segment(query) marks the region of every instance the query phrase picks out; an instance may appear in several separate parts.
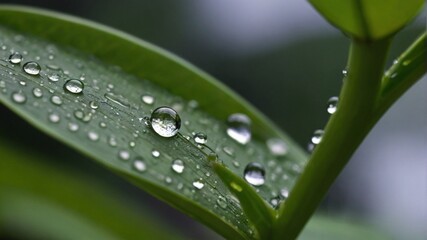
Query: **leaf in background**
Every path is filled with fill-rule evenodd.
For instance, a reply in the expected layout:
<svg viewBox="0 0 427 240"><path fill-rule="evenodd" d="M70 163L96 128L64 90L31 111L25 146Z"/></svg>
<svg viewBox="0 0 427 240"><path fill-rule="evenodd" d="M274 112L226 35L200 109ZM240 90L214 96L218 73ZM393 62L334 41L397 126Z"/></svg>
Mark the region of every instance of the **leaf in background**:
<svg viewBox="0 0 427 240"><path fill-rule="evenodd" d="M414 18L421 9L425 1L423 0L336 0L310 0L310 2L317 10L321 14L332 24L341 30L356 38L364 40L373 40L386 37L396 32Z"/></svg>
<svg viewBox="0 0 427 240"><path fill-rule="evenodd" d="M265 172L262 185L257 184L256 191L267 202L277 205L291 190L296 179L305 166L306 154L256 110L226 87L187 63L147 43L103 26L59 14L26 8L5 6L0 8L0 42L2 47L0 51L0 101L38 128L89 156L154 195L209 226L227 238L252 238L255 234L239 203L212 169L208 157L214 154L237 176L243 177L246 166L253 161L260 164ZM182 121L180 134L169 138L162 137L154 132L147 120L158 106L169 106L177 111ZM228 129L226 122L228 116L234 113L243 113L250 117L252 124L252 140L243 145L250 135L239 123L242 115L234 115L233 129Z"/></svg>
<svg viewBox="0 0 427 240"><path fill-rule="evenodd" d="M1 155L0 168L0 239L5 232L11 234L19 239L103 239L143 239L147 238L158 239L184 239L175 230L160 222L152 212L146 210L141 215L141 207L135 209L135 204L124 197L119 192L107 189L105 184L100 184L97 180L79 173L68 171L58 163L54 166L45 164L40 157L29 153L24 153L20 147L16 147L0 138L0 151ZM169 231L162 231L167 226Z"/></svg>

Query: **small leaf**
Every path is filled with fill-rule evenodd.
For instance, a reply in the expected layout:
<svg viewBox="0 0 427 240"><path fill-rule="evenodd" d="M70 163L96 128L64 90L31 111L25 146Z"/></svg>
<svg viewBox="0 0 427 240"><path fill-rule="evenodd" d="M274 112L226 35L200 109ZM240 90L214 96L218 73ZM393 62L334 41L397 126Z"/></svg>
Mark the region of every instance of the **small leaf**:
<svg viewBox="0 0 427 240"><path fill-rule="evenodd" d="M413 0L409 1L405 0L310 0L310 3L332 24L352 37L364 40L374 40L383 38L395 33L415 17L422 8L425 0Z"/></svg>
<svg viewBox="0 0 427 240"><path fill-rule="evenodd" d="M0 41L6 50L0 51L0 101L31 123L45 132L87 155L152 194L209 226L225 237L235 239L253 238L252 229L241 207L211 167L209 156L214 152L231 172L242 177L245 166L253 162L264 165L266 172L265 185L257 187L259 196L268 201L272 195L279 195L282 190L290 191L306 162L306 154L289 138L285 136L259 112L216 80L187 63L147 43L112 29L79 19L41 10L10 6L0 8ZM155 109L164 105L175 110L181 118L181 129L176 136L161 137L151 126L149 119ZM243 145L228 135L226 122L228 115L239 113L249 116L252 125L251 141ZM282 142L285 150L278 154L268 148L266 142L272 139ZM216 204L219 197L225 198L227 202L226 208ZM196 142L195 138L202 135L208 136L206 140ZM17 52L22 56L22 60L13 55Z"/></svg>

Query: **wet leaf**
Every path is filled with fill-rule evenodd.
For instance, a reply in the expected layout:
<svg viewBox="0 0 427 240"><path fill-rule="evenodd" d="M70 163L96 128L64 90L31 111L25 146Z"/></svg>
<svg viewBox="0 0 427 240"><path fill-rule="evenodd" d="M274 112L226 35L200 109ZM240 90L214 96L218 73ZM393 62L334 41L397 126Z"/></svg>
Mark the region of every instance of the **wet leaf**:
<svg viewBox="0 0 427 240"><path fill-rule="evenodd" d="M240 204L212 169L209 158L213 155L238 177L243 177L245 166L253 161L265 169L264 185L255 187L259 195L267 202L284 191L290 192L296 179L305 166L306 155L292 140L284 135L260 113L230 90L206 74L178 58L150 44L103 26L60 14L20 7L1 7L0 12L0 46L0 101L39 129L90 157L152 194L202 222L227 238L254 238L253 228L242 210ZM181 121L179 134L166 137L151 127L150 118L154 109L165 105L179 114ZM241 113L249 117L251 130L250 142L243 144L228 132L227 118L232 113ZM280 153L265 144L270 139L282 142L285 147ZM205 140L196 142L194 138L202 135L208 136ZM218 204L218 198L225 199L226 204Z"/></svg>

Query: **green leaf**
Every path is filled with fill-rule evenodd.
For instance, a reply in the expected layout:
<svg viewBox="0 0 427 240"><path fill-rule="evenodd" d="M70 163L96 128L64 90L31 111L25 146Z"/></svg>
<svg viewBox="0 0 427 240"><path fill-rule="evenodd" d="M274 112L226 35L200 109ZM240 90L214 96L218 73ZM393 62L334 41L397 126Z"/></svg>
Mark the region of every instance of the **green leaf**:
<svg viewBox="0 0 427 240"><path fill-rule="evenodd" d="M275 218L275 213L273 209L256 193L255 189L245 182L242 178L238 177L221 164L217 163L214 163L214 167L215 171L233 194L237 197L246 215L256 229L257 233L259 239L271 239L272 228ZM282 199L274 199L279 202Z"/></svg>
<svg viewBox="0 0 427 240"><path fill-rule="evenodd" d="M42 161L40 156L27 153L0 138L0 152L2 157L0 163L0 233L6 232L17 235L16 238L49 239L143 239L147 238L158 239L182 239L177 232L169 227L169 231L162 231L164 227L151 211L145 209L143 215L138 215L136 210L142 210L119 192L111 190L111 186L107 189L105 184L101 184L98 180L76 172L66 171L64 167L59 167L60 163L48 165Z"/></svg>
<svg viewBox="0 0 427 240"><path fill-rule="evenodd" d="M257 162L265 167L266 175L265 184L257 188L258 194L267 202L285 192L291 191L296 179L304 168L307 158L305 153L289 138L284 135L260 113L234 93L216 80L180 59L152 45L125 34L97 24L61 14L21 7L3 6L0 10L0 41L6 50L0 51L0 101L39 129L87 155L145 190L207 225L227 238L244 239L253 238L252 227L239 204L212 168L208 158L214 152L227 168L238 176L242 178L245 166L251 162ZM182 126L179 135L169 138L161 137L154 132L144 118L149 117L154 109L160 106L170 106L178 112L182 120ZM252 140L246 145L239 144L227 135L226 119L232 113L245 113L252 121ZM279 139L286 144L287 152L283 157L273 154L265 144L268 139ZM84 85L83 93L74 94L64 89L64 84L71 79L80 79ZM22 67L29 61L35 61L42 67L39 75L26 74ZM202 132L208 136L207 144L198 145L193 140L193 133ZM172 162L178 159L184 162L184 171L180 174L172 169ZM20 52L24 59L20 64L7 60L15 52ZM140 100L144 94L154 97L154 103ZM219 197L226 198L226 205L220 206L216 203Z"/></svg>
<svg viewBox="0 0 427 240"><path fill-rule="evenodd" d="M370 0L308 0L317 10L321 14L333 25L355 38L363 40L374 40L384 38L395 33L415 17L422 8L425 0Z"/></svg>

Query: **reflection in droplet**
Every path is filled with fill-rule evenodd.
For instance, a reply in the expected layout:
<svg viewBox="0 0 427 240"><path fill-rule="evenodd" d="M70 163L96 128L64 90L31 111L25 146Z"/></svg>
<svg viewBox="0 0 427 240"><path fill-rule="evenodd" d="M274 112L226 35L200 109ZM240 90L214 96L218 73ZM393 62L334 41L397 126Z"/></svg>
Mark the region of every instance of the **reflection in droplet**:
<svg viewBox="0 0 427 240"><path fill-rule="evenodd" d="M159 136L166 137L171 137L175 136L180 128L181 124L181 121L179 115L172 109L168 107L160 107L156 109L155 109L151 115L150 119L152 128Z"/></svg>
<svg viewBox="0 0 427 240"><path fill-rule="evenodd" d="M28 62L24 64L23 68L24 72L30 75L36 76L34 75L39 75L41 69L40 65L36 62Z"/></svg>
<svg viewBox="0 0 427 240"><path fill-rule="evenodd" d="M239 113L236 113L229 116L227 121L228 129L227 127L227 132L228 136L239 143L244 145L248 143L250 141L251 137L251 131L250 129L251 121L247 115Z"/></svg>
<svg viewBox="0 0 427 240"><path fill-rule="evenodd" d="M327 112L330 114L332 114L336 112L337 109L338 99L339 101L338 97L334 96L335 97L331 97L328 101Z"/></svg>
<svg viewBox="0 0 427 240"><path fill-rule="evenodd" d="M182 160L178 159L177 159L172 162L172 167L173 171L175 171L177 173L181 173L183 172L185 168L184 163Z"/></svg>
<svg viewBox="0 0 427 240"><path fill-rule="evenodd" d="M244 177L246 181L252 185L256 186L260 186L264 184L265 182L265 171L262 165L258 163L252 162L247 165L244 171Z"/></svg>

